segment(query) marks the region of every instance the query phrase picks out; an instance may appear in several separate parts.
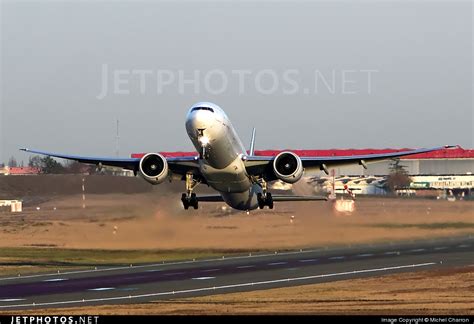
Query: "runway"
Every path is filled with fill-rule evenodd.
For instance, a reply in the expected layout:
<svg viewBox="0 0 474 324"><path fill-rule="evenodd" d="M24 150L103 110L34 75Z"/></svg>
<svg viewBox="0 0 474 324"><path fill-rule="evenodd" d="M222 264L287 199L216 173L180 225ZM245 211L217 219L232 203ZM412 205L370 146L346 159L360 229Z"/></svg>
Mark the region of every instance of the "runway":
<svg viewBox="0 0 474 324"><path fill-rule="evenodd" d="M243 255L206 260L190 260L174 262L116 267L96 267L92 269L16 277L0 277L0 310L14 310L108 304L139 303L163 299L170 299L302 285L409 271L429 270L450 267L474 265L474 236L446 239L430 240L374 245L363 245L351 247L305 249L301 250Z"/></svg>

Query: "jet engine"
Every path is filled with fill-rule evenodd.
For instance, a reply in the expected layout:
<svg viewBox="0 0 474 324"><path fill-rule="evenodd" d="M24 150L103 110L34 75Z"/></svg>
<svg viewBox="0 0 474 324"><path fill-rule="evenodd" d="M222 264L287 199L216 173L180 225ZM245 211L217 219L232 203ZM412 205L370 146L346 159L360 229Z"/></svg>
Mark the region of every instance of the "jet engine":
<svg viewBox="0 0 474 324"><path fill-rule="evenodd" d="M299 156L291 152L281 152L275 157L273 164L273 169L275 174L277 178L287 183L294 183L298 181L302 177L304 169L303 170L302 162Z"/></svg>
<svg viewBox="0 0 474 324"><path fill-rule="evenodd" d="M168 175L168 164L166 159L161 155L157 153L147 153L140 161L139 166L139 170L142 177L148 182L154 185L160 184L165 181Z"/></svg>

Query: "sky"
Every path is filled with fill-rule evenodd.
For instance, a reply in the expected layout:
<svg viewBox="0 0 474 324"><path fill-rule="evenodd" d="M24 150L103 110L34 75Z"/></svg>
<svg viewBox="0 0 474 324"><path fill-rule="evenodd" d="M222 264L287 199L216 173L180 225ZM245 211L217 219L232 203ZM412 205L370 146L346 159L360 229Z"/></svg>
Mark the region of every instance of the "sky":
<svg viewBox="0 0 474 324"><path fill-rule="evenodd" d="M184 121L189 107L199 101L213 101L226 111L244 144L248 145L253 127L257 128L256 149L395 148L429 147L450 144L473 148L473 7L471 1L124 1L22 1L2 0L0 4L1 23L0 110L0 161L6 162L12 154L19 160L28 161L28 155L17 150L25 147L55 152L114 157L117 153L116 124L119 119L119 155L128 156L134 152L169 151L192 151L193 147L185 132Z"/></svg>

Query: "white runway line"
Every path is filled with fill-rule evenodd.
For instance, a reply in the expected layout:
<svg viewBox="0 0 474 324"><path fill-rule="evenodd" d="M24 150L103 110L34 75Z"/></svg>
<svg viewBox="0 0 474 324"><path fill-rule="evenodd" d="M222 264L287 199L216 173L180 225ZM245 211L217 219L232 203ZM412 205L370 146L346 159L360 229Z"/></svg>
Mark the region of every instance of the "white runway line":
<svg viewBox="0 0 474 324"><path fill-rule="evenodd" d="M374 254L360 254L356 256L360 257L367 257L374 256Z"/></svg>
<svg viewBox="0 0 474 324"><path fill-rule="evenodd" d="M199 292L220 290L243 287L254 286L268 285L277 283L281 283L314 279L331 277L346 276L357 274L365 273L382 272L401 269L425 267L438 264L433 262L405 265L380 268L367 269L343 272L325 274L302 277L298 277L283 279L254 282L249 282L237 284L218 286L200 288L176 291L161 292L137 295L119 296L115 297L88 299L75 300L52 302L7 305L0 305L0 309L24 307L41 306L67 305L70 304L83 304L85 303L124 300L172 295Z"/></svg>
<svg viewBox="0 0 474 324"><path fill-rule="evenodd" d="M215 279L215 277L195 277L197 278L192 278L192 280L206 280Z"/></svg>
<svg viewBox="0 0 474 324"><path fill-rule="evenodd" d="M289 262L275 262L273 263L272 263L267 264L271 266L280 265L286 264Z"/></svg>
<svg viewBox="0 0 474 324"><path fill-rule="evenodd" d="M344 256L337 256L335 257L330 257L329 260L338 260L343 259L346 257Z"/></svg>
<svg viewBox="0 0 474 324"><path fill-rule="evenodd" d="M55 279L51 279L43 280L43 282L56 282L65 281L69 279L61 278L57 278Z"/></svg>
<svg viewBox="0 0 474 324"><path fill-rule="evenodd" d="M241 266L235 267L238 269L255 268L254 267L256 266L252 265L243 265L245 266Z"/></svg>
<svg viewBox="0 0 474 324"><path fill-rule="evenodd" d="M102 288L97 288L89 289L87 290L94 291L107 291L116 289L113 287L100 287Z"/></svg>
<svg viewBox="0 0 474 324"><path fill-rule="evenodd" d="M383 254L388 255L397 255L401 253L397 251L388 251L390 252L386 252Z"/></svg>
<svg viewBox="0 0 474 324"><path fill-rule="evenodd" d="M464 244L462 245L456 246L459 248L467 248L471 246L469 245Z"/></svg>
<svg viewBox="0 0 474 324"><path fill-rule="evenodd" d="M0 302L11 302L22 301L26 299L21 299L12 298L8 299L0 299Z"/></svg>
<svg viewBox="0 0 474 324"><path fill-rule="evenodd" d="M222 269L219 269L215 268L217 269L211 269L203 270L200 272L213 272L221 270Z"/></svg>
<svg viewBox="0 0 474 324"><path fill-rule="evenodd" d="M425 249L414 249L412 250L408 251L410 252L422 252L427 250Z"/></svg>
<svg viewBox="0 0 474 324"><path fill-rule="evenodd" d="M305 259L301 260L298 260L298 261L303 263L308 262L313 262L319 260L317 259Z"/></svg>
<svg viewBox="0 0 474 324"><path fill-rule="evenodd" d="M434 250L443 250L449 248L447 247L435 247Z"/></svg>

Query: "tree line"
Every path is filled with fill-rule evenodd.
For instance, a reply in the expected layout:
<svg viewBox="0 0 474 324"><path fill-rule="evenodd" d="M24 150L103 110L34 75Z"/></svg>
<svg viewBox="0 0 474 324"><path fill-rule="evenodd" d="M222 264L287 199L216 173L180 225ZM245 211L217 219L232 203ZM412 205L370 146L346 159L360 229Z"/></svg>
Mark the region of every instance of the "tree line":
<svg viewBox="0 0 474 324"><path fill-rule="evenodd" d="M49 174L72 174L87 173L92 174L97 172L96 167L92 165L87 165L74 161L67 161L62 163L48 156L41 156L35 155L29 157L28 163L28 167L36 168L40 170L40 173ZM8 161L7 166L12 167L24 167L23 161L19 162L12 156ZM4 167L4 164L0 164L0 167Z"/></svg>

